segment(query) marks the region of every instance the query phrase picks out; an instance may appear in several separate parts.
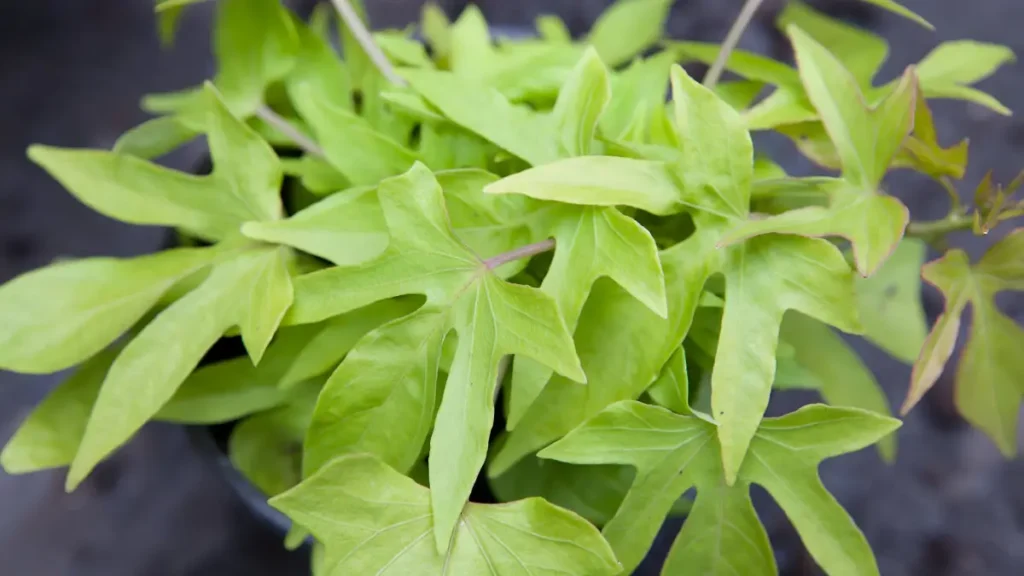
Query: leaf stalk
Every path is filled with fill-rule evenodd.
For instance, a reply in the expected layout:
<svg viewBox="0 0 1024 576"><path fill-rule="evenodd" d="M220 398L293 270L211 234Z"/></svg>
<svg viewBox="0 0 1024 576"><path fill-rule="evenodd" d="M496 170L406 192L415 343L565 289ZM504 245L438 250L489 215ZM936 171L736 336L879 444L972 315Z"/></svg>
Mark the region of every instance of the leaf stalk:
<svg viewBox="0 0 1024 576"><path fill-rule="evenodd" d="M723 42L717 57L705 76L703 83L707 88L714 88L721 76L731 54L738 44L744 32L749 25L754 15L764 0L747 0Z"/></svg>

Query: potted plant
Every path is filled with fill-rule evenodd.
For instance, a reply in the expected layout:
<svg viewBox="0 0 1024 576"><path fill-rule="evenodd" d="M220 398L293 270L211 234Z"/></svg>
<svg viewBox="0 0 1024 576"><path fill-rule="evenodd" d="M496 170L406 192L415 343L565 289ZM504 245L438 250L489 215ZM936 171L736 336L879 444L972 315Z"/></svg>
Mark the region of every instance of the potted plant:
<svg viewBox="0 0 1024 576"><path fill-rule="evenodd" d="M929 98L962 98L1006 114L1005 106L971 85L1014 57L1006 47L968 41L945 43L888 84L874 84L885 41L792 1L778 19L795 50L796 67L734 48L760 2L749 0L722 46L661 38L671 0L621 0L609 9L585 38L574 41L557 17L538 18L536 37L494 40L479 10L470 6L453 24L434 5L425 7L418 41L411 30L370 33L349 0L332 0L304 23L275 0L219 0L214 44L220 68L211 82L183 92L149 97L143 104L159 116L125 134L113 151L31 147L28 155L94 210L130 223L172 227L181 232L177 247L140 258L66 261L25 274L0 287L0 367L28 374L76 369L27 419L0 456L10 474L69 465L68 490L152 419L215 427L232 464L292 522L288 544L312 540L318 574L620 574L636 569L669 514L687 514L663 567L663 574L776 573L770 541L750 501L750 485L764 486L789 517L812 557L828 574L875 574L879 571L863 534L817 478L820 461L876 444L883 459L894 458L896 420L872 375L836 331L859 335L915 368L902 414L911 409L945 368L966 307L975 315L958 370L957 403L963 415L1011 457L1024 368L1014 348L1022 330L994 306L995 293L1024 287L1024 233L1010 232L973 264L959 249L925 265L926 244L942 248L946 233L969 228L982 235L1024 211L1011 196L1021 181L1002 187L986 178L969 206L960 203L954 187L967 162L967 142L944 148L931 121ZM883 177L895 168L921 171L952 195L948 217L922 223L883 188ZM753 148L750 132L774 129L835 176L794 177ZM171 171L150 160L201 134L208 142L213 170L198 176ZM771 392L785 387L818 389L825 401L776 418L764 417ZM920 299L920 276L945 294L946 310L928 334ZM189 0L158 3L166 38ZM927 26L927 22L891 0L868 0ZM343 60L330 41L335 10L339 16ZM710 64L702 84L678 64Z"/></svg>

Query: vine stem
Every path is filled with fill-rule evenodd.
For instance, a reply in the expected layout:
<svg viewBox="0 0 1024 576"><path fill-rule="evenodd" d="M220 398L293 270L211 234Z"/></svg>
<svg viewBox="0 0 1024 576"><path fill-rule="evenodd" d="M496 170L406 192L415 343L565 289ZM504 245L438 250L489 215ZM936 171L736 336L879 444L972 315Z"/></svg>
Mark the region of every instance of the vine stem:
<svg viewBox="0 0 1024 576"><path fill-rule="evenodd" d="M487 259L483 262L487 269L492 270L506 263L540 254L555 249L555 239L548 239L543 241L523 246Z"/></svg>
<svg viewBox="0 0 1024 576"><path fill-rule="evenodd" d="M724 70L730 56L738 44L744 32L749 25L754 15L764 0L746 0L737 18L730 29L715 60L705 76L703 83L707 88L713 88L718 82Z"/></svg>
<svg viewBox="0 0 1024 576"><path fill-rule="evenodd" d="M371 33L348 0L332 0L336 9L347 26L379 71L392 83L398 86L406 86L405 80L399 76L386 56L374 40Z"/></svg>
<svg viewBox="0 0 1024 576"><path fill-rule="evenodd" d="M324 158L325 154L322 148L314 141L301 132L292 124L265 105L260 105L256 110L255 115L265 122L273 127L287 137L301 149L309 154L320 158Z"/></svg>

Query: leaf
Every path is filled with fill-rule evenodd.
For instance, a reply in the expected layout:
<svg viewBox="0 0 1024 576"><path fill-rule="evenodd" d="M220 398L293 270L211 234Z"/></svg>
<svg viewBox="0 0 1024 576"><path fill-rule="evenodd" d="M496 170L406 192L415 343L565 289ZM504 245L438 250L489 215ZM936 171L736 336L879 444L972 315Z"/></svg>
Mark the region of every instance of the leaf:
<svg viewBox="0 0 1024 576"><path fill-rule="evenodd" d="M870 370L851 347L830 328L822 323L799 314L786 315L781 328L781 338L795 349L794 360L814 377L816 386L827 403L832 406L857 408L874 412L884 416L891 416L891 410L884 392ZM896 436L887 436L879 441L878 448L883 458L890 463L894 461L896 454Z"/></svg>
<svg viewBox="0 0 1024 576"><path fill-rule="evenodd" d="M918 239L904 238L891 256L871 278L857 278L857 306L864 331L863 337L901 361L911 364L916 360L927 335L927 325L921 297L921 268L926 256L927 246Z"/></svg>
<svg viewBox="0 0 1024 576"><path fill-rule="evenodd" d="M673 0L618 0L601 14L591 29L587 42L596 48L601 58L608 66L615 67L625 63L659 41L662 37L664 28Z"/></svg>
<svg viewBox="0 0 1024 576"><path fill-rule="evenodd" d="M795 69L781 62L757 53L738 50L732 50L726 63L726 69L745 78L773 85L791 90L802 90L800 76ZM672 42L668 45L680 58L681 63L693 60L709 65L713 64L717 58L721 48L719 44L699 42Z"/></svg>
<svg viewBox="0 0 1024 576"><path fill-rule="evenodd" d="M373 38L390 60L398 65L417 67L433 68L433 63L427 54L423 44L400 31L386 31L373 34Z"/></svg>
<svg viewBox="0 0 1024 576"><path fill-rule="evenodd" d="M308 426L319 387L308 387L286 405L248 417L233 428L228 445L228 455L233 466L237 469L264 494L271 497L291 489L301 481L302 438Z"/></svg>
<svg viewBox="0 0 1024 576"><path fill-rule="evenodd" d="M965 138L956 145L949 148L942 147L938 139L929 105L919 89L915 109L914 131L904 142L903 147L894 160L893 166L907 166L937 179L946 176L959 180L963 178L968 158L968 140Z"/></svg>
<svg viewBox="0 0 1024 576"><path fill-rule="evenodd" d="M300 40L293 17L278 0L220 0L218 4L213 42L218 71L214 83L224 96L232 111L244 117L252 113L263 101L264 90L273 82L284 78L295 64L300 45Z"/></svg>
<svg viewBox="0 0 1024 576"><path fill-rule="evenodd" d="M217 253L210 249L176 249L153 255L128 259L98 258L64 262L23 274L0 287L0 365L3 369L35 374L56 372L80 363L106 347L140 320L174 284L211 263Z"/></svg>
<svg viewBox="0 0 1024 576"><path fill-rule="evenodd" d="M254 366L249 358L241 357L203 366L188 376L170 401L160 409L157 418L166 421L195 424L212 424L230 422L253 413L280 405L291 397L291 390L301 384L331 371L362 337L382 324L412 311L418 303L406 300L387 300L341 315L326 322L280 329L258 366Z"/></svg>
<svg viewBox="0 0 1024 576"><path fill-rule="evenodd" d="M945 310L935 323L914 366L910 389L902 408L905 415L932 386L940 375L955 346L959 331L961 314L967 306L971 305L973 318L956 375L956 405L967 420L990 436L1004 454L1011 458L1016 452L1016 438L1018 411L1024 394L1020 376L1024 371L1024 359L1019 352L1019 344L1024 332L1014 321L1000 312L993 298L1002 290L1024 290L1024 268L1021 264L1021 255L1024 248L1024 234L1018 229L990 248L977 264L971 265L966 254L960 250L951 250L942 258L926 265L923 270L924 279L939 289L946 298Z"/></svg>
<svg viewBox="0 0 1024 576"><path fill-rule="evenodd" d="M496 454L488 474L498 475L519 458L539 448L616 401L636 398L650 385L677 348L688 329L705 282L712 273L721 272L726 280L726 304L717 356L733 360L716 364L712 379L712 403L728 481L732 482L766 406L774 376L779 324L785 311L793 308L851 332L859 330L853 311L853 278L842 255L828 242L788 236L764 236L721 250L715 248L726 227L748 216L754 155L749 136L735 111L675 66L672 75L681 156L671 176L679 182L687 208L693 213L698 230L688 239L661 254L669 306L668 322L652 320L652 315L619 308L612 293L593 290L576 332L576 348L591 380L585 391L568 390L555 378ZM615 366L623 357L632 359L628 366ZM592 342L589 332L600 334L601 342ZM538 187L521 187L534 195ZM650 342L663 342L662 347L651 347ZM590 319L586 309L593 306Z"/></svg>
<svg viewBox="0 0 1024 576"><path fill-rule="evenodd" d="M667 408L676 413L687 415L692 413L689 401L689 381L684 348L679 348L667 362L658 378L647 391L648 395L659 405Z"/></svg>
<svg viewBox="0 0 1024 576"><path fill-rule="evenodd" d="M929 98L951 97L973 101L1008 116L1011 112L994 98L969 86L987 78L1003 65L1015 62L1016 57L1012 49L1001 45L964 40L942 43L934 49L918 64L917 69L924 95Z"/></svg>
<svg viewBox="0 0 1024 576"><path fill-rule="evenodd" d="M246 349L254 364L258 365L266 348L277 330L285 313L292 303L294 295L287 263L288 253L284 248L278 248L275 254L263 257L261 265L251 273L250 280L251 286L246 311L242 313L239 325L242 339Z"/></svg>
<svg viewBox="0 0 1024 576"><path fill-rule="evenodd" d="M339 266L352 266L372 260L381 254L388 246L388 233L374 187L356 187L330 196L282 221L261 223L251 222L243 226L242 231L247 237L268 242L288 245L330 261Z"/></svg>
<svg viewBox="0 0 1024 576"><path fill-rule="evenodd" d="M267 266L268 260L280 258L277 248L250 250L215 266L209 276L199 287L165 309L126 346L110 369L99 394L79 449L69 471L67 485L69 489L75 488L97 464L124 443L171 398L208 349L232 326L249 323L252 295L258 287L253 284Z"/></svg>
<svg viewBox="0 0 1024 576"><path fill-rule="evenodd" d="M574 330L595 281L608 276L657 315L668 317L663 274L654 239L645 228L613 207L599 208L561 207L552 217L556 242L555 256L540 289L553 297L568 328ZM514 365L507 427L512 430L542 390L552 375L551 370L527 358L517 358Z"/></svg>
<svg viewBox="0 0 1024 576"><path fill-rule="evenodd" d="M476 254L456 239L449 227L441 187L433 175L419 163L405 175L382 181L378 194L392 240L382 257L361 266L325 270L298 279L296 300L291 319L293 323L316 321L383 299L415 292L426 295L426 306L443 310L447 325L460 335L431 440L430 480L435 520L440 528L435 534L437 550L444 550L486 455L486 446L493 419L493 399L501 357L511 354L527 355L580 382L585 380L566 328L552 299L536 289L505 283Z"/></svg>
<svg viewBox="0 0 1024 576"><path fill-rule="evenodd" d="M424 444L433 425L436 404L436 391L442 342L449 327L446 310L429 307L383 325L360 340L327 382L317 403L305 440L303 463L304 476L308 477L339 455L366 453L372 454L404 474L419 460Z"/></svg>
<svg viewBox="0 0 1024 576"><path fill-rule="evenodd" d="M681 211L687 200L678 186L669 166L665 162L603 156L583 156L561 160L514 174L486 187L485 192L489 194L524 194L536 199L591 206L609 206L626 205L636 207L658 215L666 215Z"/></svg>
<svg viewBox="0 0 1024 576"><path fill-rule="evenodd" d="M534 165L544 164L557 159L559 155L553 126L548 118L525 107L512 104L507 98L495 89L483 86L477 81L460 77L448 72L414 69L402 69L401 74L420 95L437 108L451 121L495 144L506 151Z"/></svg>
<svg viewBox="0 0 1024 576"><path fill-rule="evenodd" d="M535 19L535 23L538 34L543 40L552 43L572 43L572 37L571 33L564 21L557 15L544 14L539 16Z"/></svg>
<svg viewBox="0 0 1024 576"><path fill-rule="evenodd" d="M284 87L293 105L297 107L306 102L295 102L310 94L326 101L331 107L339 107L352 112L355 108L353 90L354 79L351 74L350 70L338 56L328 37L323 37L314 30L312 24L306 27L299 22L296 26L300 42L298 55L295 65L284 79Z"/></svg>
<svg viewBox="0 0 1024 576"><path fill-rule="evenodd" d="M107 371L120 350L113 348L101 352L86 361L68 378L49 394L30 414L7 443L0 455L0 463L7 474L21 474L70 465L77 451L94 402Z"/></svg>
<svg viewBox="0 0 1024 576"><path fill-rule="evenodd" d="M591 47L584 55L561 91L553 112L553 120L562 154L567 157L590 155L600 118L610 99L610 83L608 71L595 50Z"/></svg>
<svg viewBox="0 0 1024 576"><path fill-rule="evenodd" d="M178 119L172 116L166 116L148 120L122 134L115 143L113 149L115 153L135 156L144 159L150 159L160 157L172 151L193 139L197 136L197 132L185 125Z"/></svg>
<svg viewBox="0 0 1024 576"><path fill-rule="evenodd" d="M674 568L673 574L774 574L776 570L764 529L754 514L749 499L749 484L762 484L787 513L814 559L830 574L878 574L870 547L848 515L823 487L815 470L822 459L863 448L897 428L899 421L856 409L810 405L784 417L766 419L760 424L736 483L729 487L724 481L714 424L696 416L676 415L664 409L634 402L616 403L540 453L540 457L578 464L626 464L637 468L636 478L621 507L603 531L627 573L643 559L676 497L692 487L698 488L694 508L672 550L665 569Z"/></svg>
<svg viewBox="0 0 1024 576"><path fill-rule="evenodd" d="M491 40L489 27L480 9L475 4L470 4L462 12L450 29L451 53L449 57L450 69L456 74L467 77L481 77L487 74L494 58L494 50Z"/></svg>
<svg viewBox="0 0 1024 576"><path fill-rule="evenodd" d="M605 137L617 140L623 138L638 109L652 109L663 104L668 90L670 68L676 59L676 55L670 51L663 51L644 59L635 59L630 66L620 73L612 76L611 81L612 85L611 98L600 121L601 131Z"/></svg>
<svg viewBox="0 0 1024 576"><path fill-rule="evenodd" d="M627 466L599 466L583 467L529 456L521 460L507 472L497 478L491 479L490 485L500 502L509 502L530 497L541 497L555 505L572 511L598 526L607 523L614 515L633 480L634 471Z"/></svg>
<svg viewBox="0 0 1024 576"><path fill-rule="evenodd" d="M352 112L331 102L328 95L320 93L309 83L293 84L289 91L293 102L303 118L313 129L329 163L355 186L375 185L382 179L402 173L417 160L417 154L379 132L368 121Z"/></svg>
<svg viewBox="0 0 1024 576"><path fill-rule="evenodd" d="M214 169L210 176L196 176L168 169L132 156L96 150L73 150L34 145L29 148L29 157L45 169L81 201L102 214L130 223L180 227L206 238L219 240L231 235L246 221L274 220L281 217L280 187L282 175L278 159L268 144L249 128L232 116L213 89L208 86L202 96L208 103L209 140Z"/></svg>
<svg viewBox="0 0 1024 576"><path fill-rule="evenodd" d="M822 121L839 155L845 183L835 182L826 187L831 197L828 208L815 206L794 210L769 218L749 221L730 231L722 241L725 245L740 239L768 233L795 234L812 237L841 236L851 241L858 271L864 276L870 276L888 258L902 237L909 219L909 212L898 199L878 193L878 186L911 129L916 91L912 69L908 69L899 87L873 110L866 107L853 79L827 50L798 28L791 27L790 32L800 64L800 72L811 100L821 115Z"/></svg>
<svg viewBox="0 0 1024 576"><path fill-rule="evenodd" d="M422 8L421 25L421 31L438 66L443 68L448 67L450 61L452 46L452 34L449 21L443 9L433 2L426 2Z"/></svg>
<svg viewBox="0 0 1024 576"><path fill-rule="evenodd" d="M461 513L458 528L439 553L431 544L435 531L431 511L431 492L372 457L358 455L339 458L295 488L270 502L311 531L326 545L325 574L339 576L349 574L386 573L439 576L443 574L493 574L497 576L549 573L584 576L615 575L620 568L607 544L590 524L574 514L535 498L502 505L468 504Z"/></svg>
<svg viewBox="0 0 1024 576"><path fill-rule="evenodd" d="M861 0L878 6L909 19L930 30L934 30L934 26L917 14L893 0Z"/></svg>
<svg viewBox="0 0 1024 576"><path fill-rule="evenodd" d="M840 63L841 69L848 70L862 90L872 87L872 80L887 58L888 45L884 38L828 16L811 8L808 4L798 1L791 1L779 15L776 21L778 28L792 37L791 28L797 27L831 54Z"/></svg>

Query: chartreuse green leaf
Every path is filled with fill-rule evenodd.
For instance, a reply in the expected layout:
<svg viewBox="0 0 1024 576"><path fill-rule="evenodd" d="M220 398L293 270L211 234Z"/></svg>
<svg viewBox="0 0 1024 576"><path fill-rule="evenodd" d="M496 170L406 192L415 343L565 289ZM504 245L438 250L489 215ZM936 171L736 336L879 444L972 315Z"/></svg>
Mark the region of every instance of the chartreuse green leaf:
<svg viewBox="0 0 1024 576"><path fill-rule="evenodd" d="M459 337L431 440L430 480L436 525L435 537L438 550L444 550L484 460L493 417L493 399L501 357L511 354L527 355L578 381L585 381L568 332L553 300L537 289L505 283L491 270L501 262L487 263L457 239L449 228L441 186L425 167L418 163L407 174L381 182L378 193L391 238L389 247L378 259L356 267L328 269L297 279L297 298L291 316L292 323L313 322L394 296L419 293L427 297L423 315L435 310L437 322L444 322L443 334L454 328ZM422 362L416 353L398 353L407 362ZM425 378L436 378L435 370L420 371ZM417 398L422 403L430 400L430 395L421 393ZM420 413L429 414L433 408L423 407ZM439 345L434 355L441 357ZM430 383L420 385L421 392Z"/></svg>
<svg viewBox="0 0 1024 576"><path fill-rule="evenodd" d="M572 36L570 31L564 21L556 15L539 15L535 20L535 26L540 37L547 42L556 43L568 43L572 42Z"/></svg>
<svg viewBox="0 0 1024 576"><path fill-rule="evenodd" d="M603 61L612 68L628 62L633 58L658 42L662 37L665 25L673 0L618 0L602 13L594 24L586 41L596 48Z"/></svg>
<svg viewBox="0 0 1024 576"><path fill-rule="evenodd" d="M783 63L766 56L757 53L738 50L734 50L730 54L726 64L726 69L748 79L775 85L781 88L802 90L799 73L793 68ZM688 41L686 42L671 42L668 46L682 62L693 60L710 65L716 61L721 48L718 44Z"/></svg>
<svg viewBox="0 0 1024 576"><path fill-rule="evenodd" d="M871 88L873 79L887 58L889 48L885 39L868 31L858 28L813 9L803 2L796 0L788 3L779 15L776 21L778 28L793 37L789 30L795 26L833 55L835 60L839 62L841 69L847 70L862 91Z"/></svg>
<svg viewBox="0 0 1024 576"><path fill-rule="evenodd" d="M402 173L418 159L416 153L377 130L370 122L335 102L338 97L321 91L322 86L312 83L298 81L289 85L289 93L296 108L305 121L312 127L323 150L327 161L355 186L375 185L382 179Z"/></svg>
<svg viewBox="0 0 1024 576"><path fill-rule="evenodd" d="M902 237L909 219L909 211L898 199L878 193L881 181L912 127L916 88L912 69L908 69L899 86L876 108L868 108L853 78L830 52L799 28L791 27L790 32L800 66L800 72L807 90L838 153L843 171L843 179L830 182L823 187L830 195L829 207L813 206L786 212L777 216L751 220L730 231L721 242L728 243L760 234L779 233L816 237L841 236L850 240L858 270L862 276L870 276L888 258Z"/></svg>
<svg viewBox="0 0 1024 576"><path fill-rule="evenodd" d="M409 36L406 31L380 31L373 35L375 41L381 49L388 57L390 61L398 65L405 66L433 68L433 63L422 43Z"/></svg>
<svg viewBox="0 0 1024 576"><path fill-rule="evenodd" d="M556 239L556 254L540 288L555 299L569 329L574 329L590 290L596 280L604 275L610 277L659 315L667 316L663 277L655 242L647 230L612 207L563 206L553 207L547 216L551 235ZM563 154L580 155L588 153L602 112L609 99L607 71L595 52L589 49L559 96L554 113ZM508 419L509 430L514 427L552 375L552 370L526 358L517 358L514 367ZM486 186L485 192L505 192L519 190L505 180Z"/></svg>
<svg viewBox="0 0 1024 576"><path fill-rule="evenodd" d="M923 241L912 238L904 238L891 256L871 278L857 278L857 305L861 322L864 328L863 337L895 358L912 365L919 354L927 334L928 328L921 297L921 276L920 271L926 257L927 247Z"/></svg>
<svg viewBox="0 0 1024 576"><path fill-rule="evenodd" d="M349 69L336 53L329 39L318 34L312 27L297 23L296 30L299 38L298 55L294 66L283 79L289 98L293 101L302 96L301 92L304 87L318 98L324 99L334 106L343 108L350 111L354 110L353 91L353 80Z"/></svg>
<svg viewBox="0 0 1024 576"><path fill-rule="evenodd" d="M862 1L873 4L909 19L931 30L935 27L922 17L894 0L862 0Z"/></svg>
<svg viewBox="0 0 1024 576"><path fill-rule="evenodd" d="M295 214L286 220L271 222L250 222L242 227L242 231L247 237L268 242L288 245L330 261L340 266L351 266L374 259L387 248L389 237L380 208L375 187L357 187L330 196Z"/></svg>
<svg viewBox="0 0 1024 576"><path fill-rule="evenodd" d="M812 376L814 386L829 405L864 409L886 416L891 416L891 411L885 394L870 370L851 347L829 327L818 321L799 314L788 314L784 320L780 333L784 342L792 347L796 364ZM883 458L891 463L896 457L896 436L888 436L879 441L878 448Z"/></svg>
<svg viewBox="0 0 1024 576"><path fill-rule="evenodd" d="M443 9L432 1L424 4L421 16L421 30L426 42L430 47L432 55L439 68L449 68L452 48L452 33L449 20Z"/></svg>
<svg viewBox="0 0 1024 576"><path fill-rule="evenodd" d="M144 159L156 158L165 155L199 135L197 131L187 126L174 116L164 116L149 120L129 130L120 136L113 147L115 153L135 156Z"/></svg>
<svg viewBox="0 0 1024 576"><path fill-rule="evenodd" d="M609 277L656 314L664 318L668 314L662 269L655 241L645 228L613 207L587 207L566 206L558 208L552 216L555 223L556 253L540 289L554 297L561 314L570 330L575 328L594 283L601 277ZM509 430L514 428L552 376L552 370L527 358L517 358L514 364L508 423Z"/></svg>
<svg viewBox="0 0 1024 576"><path fill-rule="evenodd" d="M331 460L342 454L371 453L401 472L408 472L420 457L424 444L433 425L441 348L446 332L450 329L447 311L436 307L427 307L376 329L359 342L329 379L321 395L306 436L303 460L304 475L309 476Z"/></svg>
<svg viewBox="0 0 1024 576"><path fill-rule="evenodd" d="M963 40L943 43L934 49L918 64L917 69L924 95L929 98L952 98L970 101L989 108L1007 116L1011 113L1009 109L993 97L970 86L994 73L1001 66L1014 62L1016 57L1012 49L1001 45Z"/></svg>
<svg viewBox="0 0 1024 576"><path fill-rule="evenodd" d="M879 574L870 547L847 513L825 489L817 475L817 466L823 459L864 448L899 427L899 421L862 410L812 405L780 418L769 418L761 422L736 480L731 486L724 479L714 423L699 415L678 415L662 408L630 401L614 404L539 454L543 457L576 464L626 464L638 469L633 485L614 517L602 531L628 574L643 559L676 498L693 486L698 490L694 507L669 555L663 574L776 574L776 569L767 536L750 503L749 486L754 482L766 488L790 518L814 559L831 575Z"/></svg>
<svg viewBox="0 0 1024 576"><path fill-rule="evenodd" d="M210 264L217 254L214 249L177 249L154 255L128 259L98 258L63 262L23 274L0 287L0 368L25 373L51 373L71 367L101 351L140 320L175 283Z"/></svg>
<svg viewBox="0 0 1024 576"><path fill-rule="evenodd" d="M301 42L296 27L296 20L279 0L218 0L213 33L213 48L218 72L213 81L231 111L240 117L249 117L264 101L264 94L268 86L282 79L290 72L298 57ZM206 112L209 105L201 96L201 90L192 89L184 92L146 96L142 106L150 112L175 115L187 126L195 130L205 130Z"/></svg>
<svg viewBox="0 0 1024 576"><path fill-rule="evenodd" d="M268 348L259 365L254 366L249 358L241 357L203 366L188 376L171 400L162 407L156 418L160 420L196 424L213 424L233 421L255 412L278 406L291 397L291 390L299 384L330 372L366 333L395 318L411 312L417 304L414 300L386 300L331 319L321 323L282 328Z"/></svg>
<svg viewBox="0 0 1024 576"><path fill-rule="evenodd" d="M577 331L577 350L591 381L583 398L568 399L540 397L496 454L489 474L497 475L530 451L536 450L615 401L637 397L653 380L683 339L705 281L713 273L720 272L725 278L727 295L717 356L731 360L716 364L712 377L712 402L728 482L733 482L751 439L765 410L773 379L779 326L784 312L792 308L853 333L859 329L854 313L852 274L838 249L822 240L776 235L761 237L719 251L714 248L727 228L748 218L754 155L750 137L734 110L675 66L672 75L680 157L671 174L668 164L622 159L617 178L603 183L594 182L595 165L582 165L581 160L607 160L603 158L570 159L529 170L504 180L507 189L538 197L584 204L626 204L648 208L628 200L649 198L656 188L633 176L636 166L664 175L664 200L650 212L670 213L685 208L695 213L697 229L693 236L661 255L669 304L668 322L663 324L642 317L646 335L634 334L626 319L637 312L611 314L615 307L592 294L588 306L608 306L594 311L595 320L616 319L601 330L588 325L586 332L597 331L608 346L592 349L584 334L586 308ZM590 357L634 358L626 367L606 366L610 359ZM650 352L639 352L629 338L641 339ZM608 188L623 183L611 193L600 193L599 184ZM661 348L649 346L652 341L665 341ZM551 395L567 393L558 386ZM592 368L590 362L602 362L600 368Z"/></svg>
<svg viewBox="0 0 1024 576"><path fill-rule="evenodd" d="M612 96L601 118L600 128L604 137L615 141L625 139L629 129L638 115L647 116L647 111L663 106L669 83L669 73L671 66L676 60L676 55L671 51L663 51L644 59L637 58L623 71L612 76Z"/></svg>
<svg viewBox="0 0 1024 576"><path fill-rule="evenodd" d="M248 479L267 496L275 496L297 485L301 480L302 440L309 423L319 389L319 385L309 385L297 390L286 404L251 416L241 421L232 431L228 444L228 453L231 463Z"/></svg>
<svg viewBox="0 0 1024 576"><path fill-rule="evenodd" d="M489 27L480 9L474 4L470 4L462 12L450 29L451 52L449 56L449 65L452 72L461 76L471 78L482 78L488 74L495 58L494 49L491 39Z"/></svg>
<svg viewBox="0 0 1024 576"><path fill-rule="evenodd" d="M282 174L278 158L268 144L249 128L232 116L214 89L208 85L202 94L208 103L207 124L214 169L210 176L196 176L171 170L132 156L97 150L75 150L38 146L29 147L29 157L47 171L81 201L102 214L130 223L180 227L208 239L219 240L235 234L243 222L273 220L281 217L280 187Z"/></svg>
<svg viewBox="0 0 1024 576"><path fill-rule="evenodd" d="M923 278L943 292L946 300L945 310L935 323L914 366L910 389L903 407L904 414L910 410L937 380L953 351L959 332L961 315L969 304L972 309L972 321L956 375L956 405L967 420L990 436L1004 454L1011 458L1016 452L1017 420L1024 389L1020 375L1024 372L1024 356L1019 351L1024 332L1016 322L999 311L994 299L999 292L1007 290L1024 291L1024 232L1016 230L989 249L977 264L972 265L963 250L952 250L940 259L924 266Z"/></svg>
<svg viewBox="0 0 1024 576"><path fill-rule="evenodd" d="M117 356L119 349L113 348L101 352L86 361L68 378L55 389L32 411L0 453L0 464L8 474L20 474L70 465L77 451L91 410L107 372Z"/></svg>
<svg viewBox="0 0 1024 576"><path fill-rule="evenodd" d="M291 280L274 273L284 256L282 248L249 248L216 265L200 286L163 310L126 346L110 369L98 396L78 452L72 462L67 481L69 489L75 488L97 464L124 443L171 398L208 349L232 326L240 326L250 357L259 358L265 345L290 302Z"/></svg>
<svg viewBox="0 0 1024 576"><path fill-rule="evenodd" d="M608 71L595 50L591 48L586 52L560 93L553 112L553 119L562 155L568 157L590 155L600 118L611 98L611 89Z"/></svg>
<svg viewBox="0 0 1024 576"><path fill-rule="evenodd" d="M444 546L439 552L431 543L436 540L436 513L432 514L433 489L426 489L369 455L339 457L293 489L273 499L270 503L309 529L325 545L324 574L330 576L360 574L441 576L445 574L492 574L496 576L526 576L532 574L561 574L583 576L617 575L620 568L608 545L594 527L578 516L537 498L496 505L467 504L461 511L456 532L443 538Z"/></svg>
<svg viewBox="0 0 1024 576"><path fill-rule="evenodd" d="M401 74L419 94L455 124L493 143L513 155L534 165L544 164L559 158L559 153L553 125L549 117L512 103L496 89L483 85L481 81L456 75L450 72L416 69L402 69Z"/></svg>

